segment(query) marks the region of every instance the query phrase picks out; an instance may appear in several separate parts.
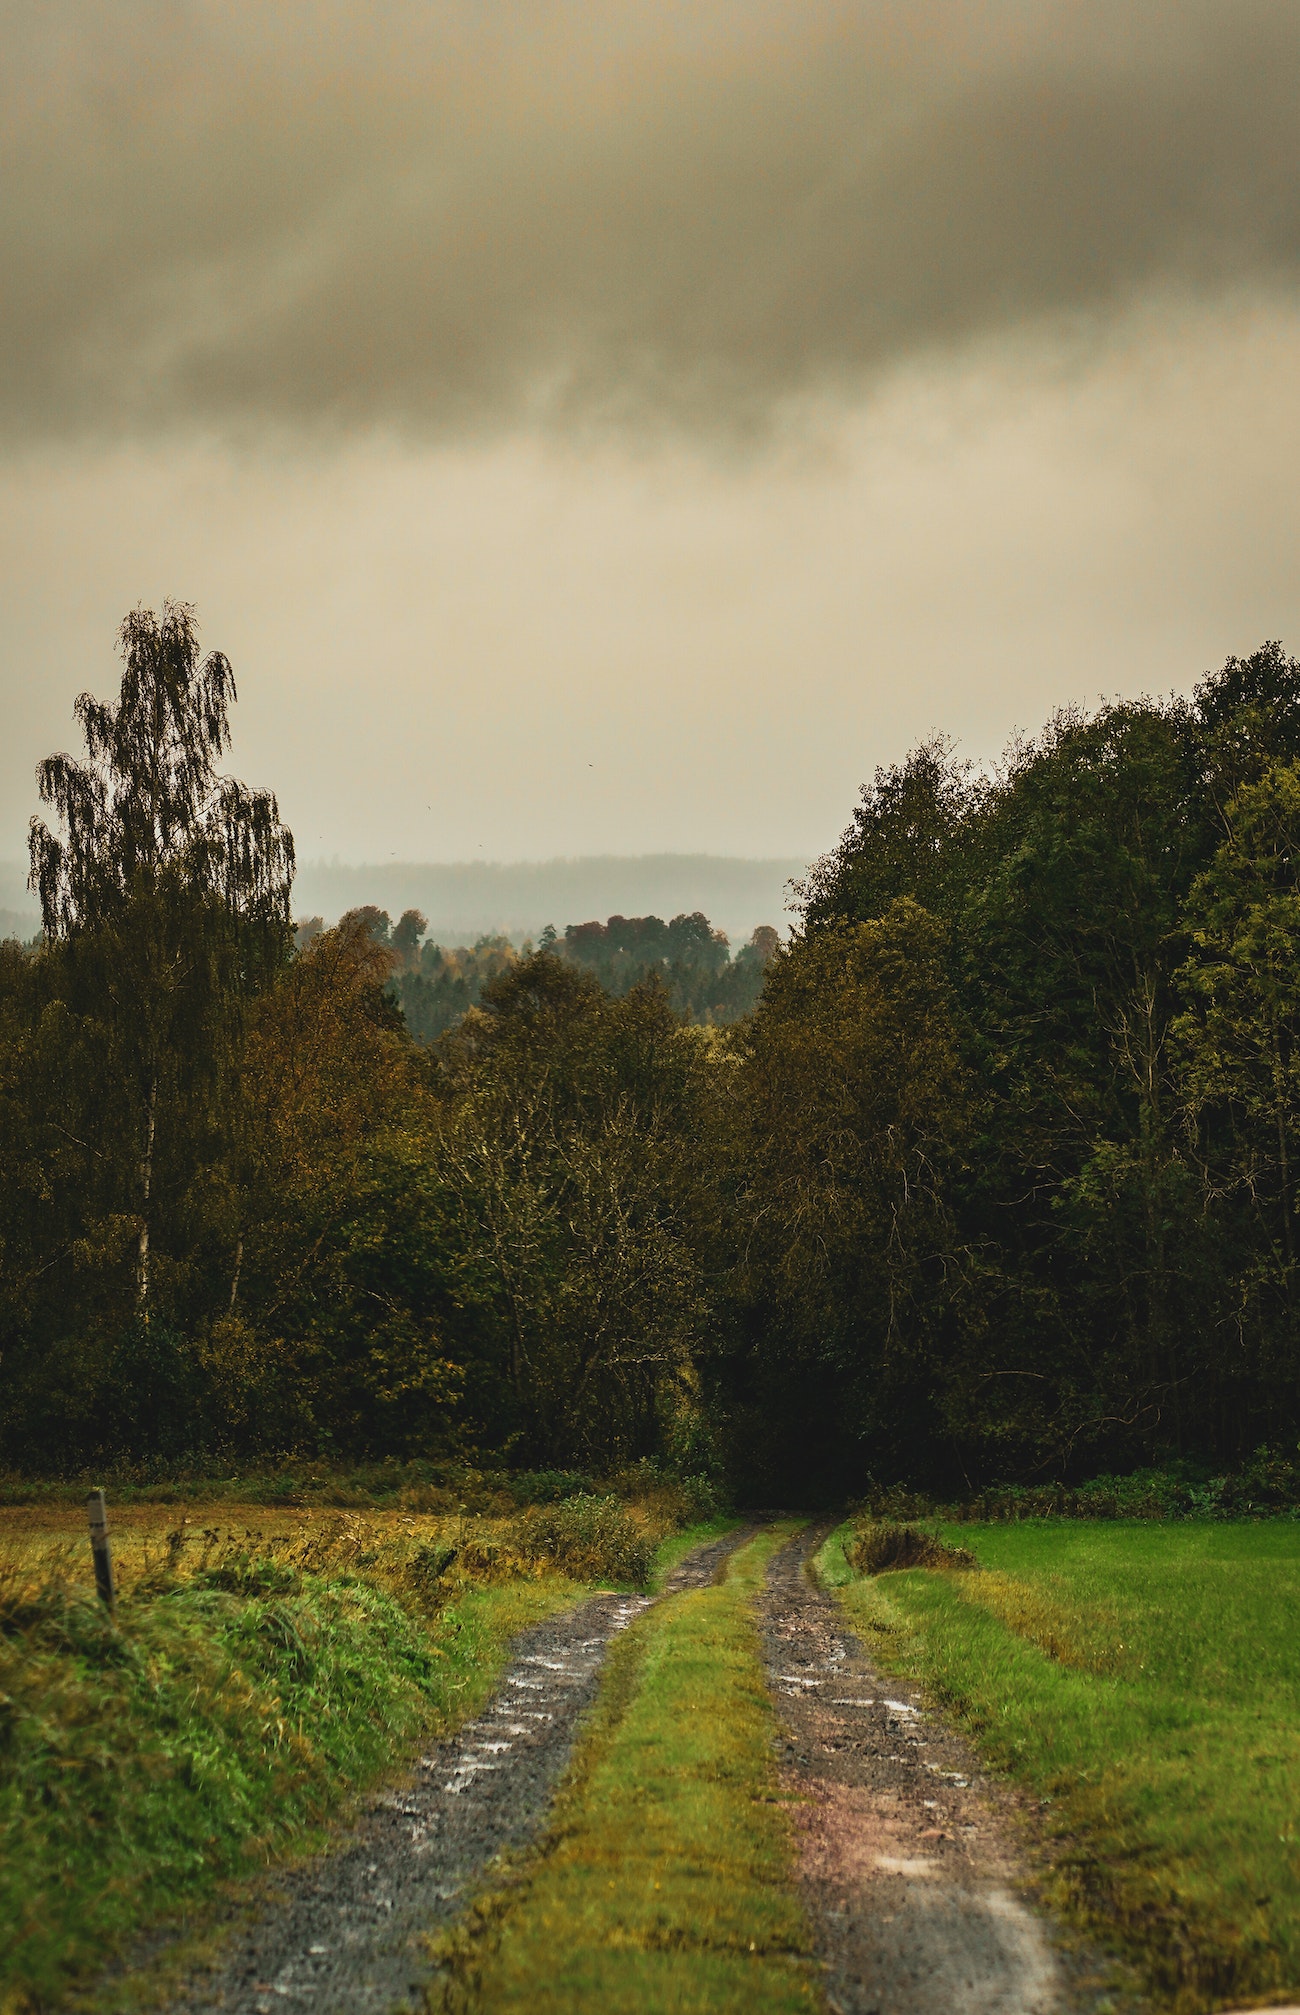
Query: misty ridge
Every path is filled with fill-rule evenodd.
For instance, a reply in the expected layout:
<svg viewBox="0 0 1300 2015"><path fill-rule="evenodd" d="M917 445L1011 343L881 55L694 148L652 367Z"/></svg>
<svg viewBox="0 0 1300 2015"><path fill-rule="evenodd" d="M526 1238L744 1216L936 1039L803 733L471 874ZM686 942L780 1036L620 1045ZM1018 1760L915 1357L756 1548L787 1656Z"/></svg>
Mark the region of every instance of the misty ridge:
<svg viewBox="0 0 1300 2015"><path fill-rule="evenodd" d="M1150 297L1176 318L1180 303L1293 289L1300 249L1294 193L1300 169L1300 14L1277 0L1129 0L1129 5L905 4L898 0L653 10L524 2L505 21L464 3L431 10L401 1L186 8L81 0L56 12L7 7L0 76L0 246L8 279L0 321L0 429L15 443L198 431L262 439L276 430L448 439L506 429L676 431L722 442L761 437L803 400L854 398L897 361L1033 327L1078 341Z"/></svg>
<svg viewBox="0 0 1300 2015"><path fill-rule="evenodd" d="M544 861L357 864L318 861L301 864L296 873L294 903L296 918L334 924L347 912L392 913L419 912L430 947L471 948L485 940L505 942L516 948L539 941L546 929L626 912L639 917L690 917L702 912L736 951L748 943L757 927L779 925L790 905L790 885L806 871L801 857L758 859L710 855L666 854L623 856L611 854ZM31 941L41 921L24 862L0 862L0 937Z"/></svg>
<svg viewBox="0 0 1300 2015"><path fill-rule="evenodd" d="M667 917L703 911L734 946L744 943L757 925L779 923L789 905L789 884L805 872L806 862L798 857L751 859L713 855L664 853L638 856L604 855L517 862L475 861L436 864L391 862L354 865L317 861L300 864L295 881L295 906L300 918L317 913L332 922L349 910L373 903L395 915L412 908L425 914L429 935L443 945L467 945L484 936L506 936L517 944L539 938L548 924L558 927L618 913Z"/></svg>

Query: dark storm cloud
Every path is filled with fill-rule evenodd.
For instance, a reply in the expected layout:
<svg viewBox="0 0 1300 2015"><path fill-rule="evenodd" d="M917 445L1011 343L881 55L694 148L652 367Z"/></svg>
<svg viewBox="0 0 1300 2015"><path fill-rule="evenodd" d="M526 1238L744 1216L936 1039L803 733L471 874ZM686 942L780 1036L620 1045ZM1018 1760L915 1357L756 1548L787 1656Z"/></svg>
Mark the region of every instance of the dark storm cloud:
<svg viewBox="0 0 1300 2015"><path fill-rule="evenodd" d="M1300 255L1300 8L1242 0L1060 4L1007 0L802 0L796 5L443 4L334 0L266 7L264 0L57 0L4 7L4 97L0 130L0 426L12 441L197 427L387 427L436 438L517 423L755 425L800 394L849 393L895 359L1057 316L1088 326L1155 288L1174 300L1217 290L1290 287Z"/></svg>

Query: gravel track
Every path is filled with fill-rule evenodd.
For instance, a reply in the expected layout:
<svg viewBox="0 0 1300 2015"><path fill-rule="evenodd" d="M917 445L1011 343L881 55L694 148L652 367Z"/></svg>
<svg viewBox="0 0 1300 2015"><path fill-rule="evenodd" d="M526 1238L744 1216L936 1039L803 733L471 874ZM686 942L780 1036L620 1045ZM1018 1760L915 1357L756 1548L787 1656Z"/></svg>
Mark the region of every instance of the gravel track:
<svg viewBox="0 0 1300 2015"><path fill-rule="evenodd" d="M812 1582L808 1564L830 1528L805 1530L773 1559L759 1609L760 1634L781 1725L782 1781L796 1799L801 1879L824 1964L829 2008L836 2015L1061 2015L1092 1997L1076 1963L1062 1958L1045 1925L1019 1894L1023 1876L1000 1795L984 1780L974 1753L923 1705L915 1689L877 1673L833 1598Z"/></svg>
<svg viewBox="0 0 1300 2015"><path fill-rule="evenodd" d="M452 1920L472 1897L489 1862L503 1850L522 1845L538 1831L572 1751L580 1720L594 1698L601 1666L611 1640L657 1598L639 1595L602 1595L533 1628L516 1640L501 1686L480 1716L420 1758L410 1779L377 1799L335 1850L284 1874L258 1919L230 1936L214 1964L190 1976L170 2004L174 2015L265 2015L296 2006L319 2015L384 2015L404 2004L411 2006L434 1971L421 1937ZM666 1580L664 1594L709 1584L747 1533L738 1532L694 1550Z"/></svg>

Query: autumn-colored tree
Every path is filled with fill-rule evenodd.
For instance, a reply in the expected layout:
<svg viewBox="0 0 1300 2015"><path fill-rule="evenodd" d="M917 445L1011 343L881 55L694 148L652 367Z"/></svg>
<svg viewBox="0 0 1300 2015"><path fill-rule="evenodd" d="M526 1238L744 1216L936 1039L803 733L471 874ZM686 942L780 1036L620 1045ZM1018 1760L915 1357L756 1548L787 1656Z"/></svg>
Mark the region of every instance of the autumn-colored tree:
<svg viewBox="0 0 1300 2015"><path fill-rule="evenodd" d="M314 939L261 1001L248 1040L243 1083L255 1145L241 1306L232 1305L225 1337L228 1349L255 1333L266 1379L266 1403L277 1409L283 1439L350 1451L404 1452L446 1444L461 1376L444 1349L438 1227L430 1221L431 1159L436 1150L439 1117L428 1069L387 992L395 953L375 938L364 915L354 914Z"/></svg>

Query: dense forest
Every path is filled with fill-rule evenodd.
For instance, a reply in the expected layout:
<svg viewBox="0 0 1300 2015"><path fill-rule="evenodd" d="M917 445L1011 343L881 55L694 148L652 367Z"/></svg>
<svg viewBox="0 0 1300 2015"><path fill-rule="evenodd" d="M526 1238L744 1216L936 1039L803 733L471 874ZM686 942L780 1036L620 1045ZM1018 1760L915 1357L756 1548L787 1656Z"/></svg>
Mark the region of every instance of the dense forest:
<svg viewBox="0 0 1300 2015"><path fill-rule="evenodd" d="M1229 1467L1300 1433L1296 1195L1300 1161L1300 666L1273 643L1205 678L1192 696L1065 711L982 775L935 739L869 783L838 847L809 871L791 943L761 933L733 960L702 917L609 919L517 951L500 940L457 953L422 944L423 918L357 910L332 929L292 926L293 847L273 799L221 775L235 682L221 654L201 657L191 611L170 604L123 625L120 699L76 703L87 753L42 764L31 854L44 938L0 946L0 1460L18 1469L74 1472L90 1463L444 1453L593 1468L643 1456L724 1476L741 1493L810 1499L901 1481L937 1490L1182 1460Z"/></svg>
<svg viewBox="0 0 1300 2015"><path fill-rule="evenodd" d="M727 1026L753 1011L762 989L766 967L779 945L779 934L770 924L757 927L733 960L726 934L715 930L701 912L671 918L611 916L605 925L595 921L567 927L562 938L551 925L541 934L541 947L590 971L608 992L621 996L652 976L662 981L673 1009L684 1022L700 1027ZM427 920L418 909L406 909L394 925L387 911L369 904L347 912L350 920L362 922L375 942L393 954L388 988L416 1042L429 1043L448 1032L481 997L485 986L520 957L531 957L535 947L527 940L519 949L503 934L481 936L472 946L445 947L425 940ZM325 926L319 916L297 924L294 943L301 951Z"/></svg>

